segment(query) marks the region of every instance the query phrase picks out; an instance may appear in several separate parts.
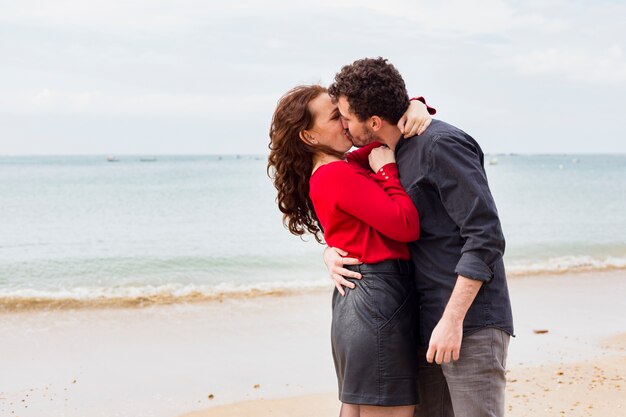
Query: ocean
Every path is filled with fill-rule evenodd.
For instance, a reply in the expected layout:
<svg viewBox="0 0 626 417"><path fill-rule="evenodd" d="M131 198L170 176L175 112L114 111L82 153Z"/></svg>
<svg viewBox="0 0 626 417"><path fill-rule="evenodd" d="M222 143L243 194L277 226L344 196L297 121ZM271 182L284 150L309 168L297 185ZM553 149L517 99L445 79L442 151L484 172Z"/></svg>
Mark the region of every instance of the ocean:
<svg viewBox="0 0 626 417"><path fill-rule="evenodd" d="M275 203L275 191L266 173L265 155L158 156L154 161L141 161L139 156L117 156L118 162L109 162L104 156L0 156L0 309L13 310L72 307L146 305L331 288L321 257L323 249L312 237L301 239L290 234L281 224L281 215ZM485 162L489 181L500 214L507 243L505 262L510 279L529 273L552 273L626 268L626 155L488 155Z"/></svg>

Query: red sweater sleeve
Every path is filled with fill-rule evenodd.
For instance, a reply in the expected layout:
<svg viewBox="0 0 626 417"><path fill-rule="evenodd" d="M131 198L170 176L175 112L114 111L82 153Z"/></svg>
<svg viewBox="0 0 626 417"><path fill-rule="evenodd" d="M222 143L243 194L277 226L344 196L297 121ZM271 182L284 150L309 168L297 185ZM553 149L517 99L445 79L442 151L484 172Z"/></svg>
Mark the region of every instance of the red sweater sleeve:
<svg viewBox="0 0 626 417"><path fill-rule="evenodd" d="M371 169L370 168L368 157L371 150L377 147L382 146L382 143L376 142L372 143L348 153L347 155L347 159L356 162L363 167L367 169ZM428 105L424 97L420 96L411 98L410 100L417 100L421 102L426 105L429 114L434 115L436 114L436 109Z"/></svg>
<svg viewBox="0 0 626 417"><path fill-rule="evenodd" d="M428 111L430 115L435 115L436 113L436 109L432 107L427 104L425 98L422 96L418 96L420 97L414 97L409 100L415 100L420 101L425 105L426 105Z"/></svg>
<svg viewBox="0 0 626 417"><path fill-rule="evenodd" d="M416 208L399 181L396 163L389 163L382 168L375 175L377 183L348 165L336 164L337 169L342 169L341 176L342 180L328 185L325 191L331 194L338 208L361 220L382 234L394 240L402 242L410 242L419 239L419 216Z"/></svg>
<svg viewBox="0 0 626 417"><path fill-rule="evenodd" d="M346 159L349 161L355 162L367 170L371 170L369 162L369 155L372 149L382 146L383 144L379 142L373 142L367 145L350 152L346 155Z"/></svg>

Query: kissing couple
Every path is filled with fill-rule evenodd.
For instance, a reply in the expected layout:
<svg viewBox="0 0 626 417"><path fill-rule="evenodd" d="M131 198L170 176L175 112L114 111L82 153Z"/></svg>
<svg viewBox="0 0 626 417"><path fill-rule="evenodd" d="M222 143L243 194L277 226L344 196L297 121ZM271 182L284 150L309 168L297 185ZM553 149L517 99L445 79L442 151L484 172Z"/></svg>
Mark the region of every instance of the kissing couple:
<svg viewBox="0 0 626 417"><path fill-rule="evenodd" d="M488 185L481 147L469 134L447 123L430 118L435 112L422 98L410 99L403 79L397 69L384 58L365 58L343 67L328 88L317 85L297 86L280 98L271 122L268 170L278 193L277 201L286 227L295 235L311 234L321 243L325 242L324 259L333 281L331 342L341 404L340 417L504 417L506 359L513 323L503 259L505 243L496 206Z"/></svg>

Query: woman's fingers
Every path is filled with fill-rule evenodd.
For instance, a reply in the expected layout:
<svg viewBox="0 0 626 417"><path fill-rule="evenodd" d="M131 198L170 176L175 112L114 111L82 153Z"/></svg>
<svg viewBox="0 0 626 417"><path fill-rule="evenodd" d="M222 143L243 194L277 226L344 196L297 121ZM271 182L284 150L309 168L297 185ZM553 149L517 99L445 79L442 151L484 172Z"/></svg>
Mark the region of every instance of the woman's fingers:
<svg viewBox="0 0 626 417"><path fill-rule="evenodd" d="M431 123L432 119L433 118L428 118L421 124L417 132L417 135L419 135L423 134Z"/></svg>
<svg viewBox="0 0 626 417"><path fill-rule="evenodd" d="M400 119L397 124L398 129L404 134L405 130L405 126L407 119L407 117L405 113Z"/></svg>
<svg viewBox="0 0 626 417"><path fill-rule="evenodd" d="M414 121L411 120L406 123L404 134L405 137L411 137L416 135L418 131L419 125L419 124Z"/></svg>

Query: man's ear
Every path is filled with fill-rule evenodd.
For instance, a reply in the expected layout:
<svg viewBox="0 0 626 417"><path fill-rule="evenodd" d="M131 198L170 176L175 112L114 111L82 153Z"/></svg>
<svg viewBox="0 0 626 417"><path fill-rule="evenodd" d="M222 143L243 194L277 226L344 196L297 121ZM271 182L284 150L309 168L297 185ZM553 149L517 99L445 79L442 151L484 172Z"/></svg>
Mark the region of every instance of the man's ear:
<svg viewBox="0 0 626 417"><path fill-rule="evenodd" d="M380 130L382 128L383 124L383 123L382 119L378 116L371 116L368 121L368 124L371 130L375 132Z"/></svg>
<svg viewBox="0 0 626 417"><path fill-rule="evenodd" d="M299 136L302 141L309 145L315 145L319 142L306 130L304 130L299 132Z"/></svg>

